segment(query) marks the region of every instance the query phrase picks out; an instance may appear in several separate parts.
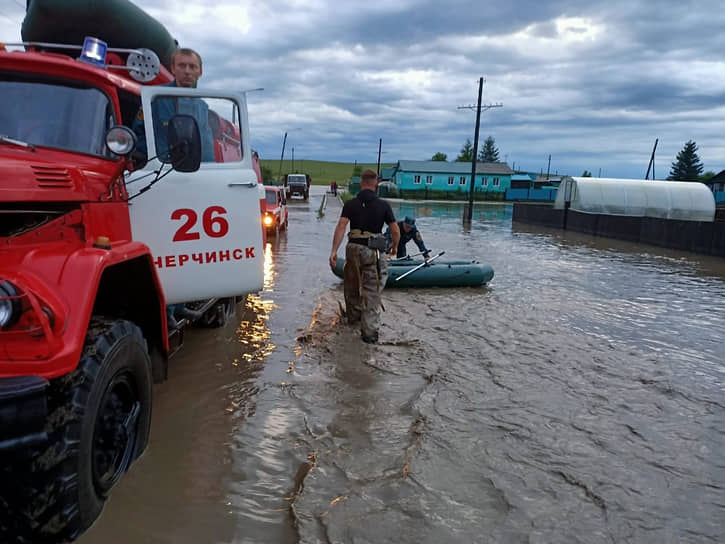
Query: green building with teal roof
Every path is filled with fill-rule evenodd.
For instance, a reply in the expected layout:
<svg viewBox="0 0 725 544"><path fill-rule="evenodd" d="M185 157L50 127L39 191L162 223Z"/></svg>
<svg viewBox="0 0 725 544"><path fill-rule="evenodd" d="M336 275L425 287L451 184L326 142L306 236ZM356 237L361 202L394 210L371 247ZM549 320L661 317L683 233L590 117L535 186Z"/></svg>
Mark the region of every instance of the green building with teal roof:
<svg viewBox="0 0 725 544"><path fill-rule="evenodd" d="M393 168L391 179L401 193L410 195L418 190L423 196L432 193L452 197L457 194L468 195L471 181L471 162L419 161L399 160ZM506 192L511 186L511 178L514 172L506 163L491 163L477 162L476 167L476 173L474 185L474 193L486 193L495 198L503 198Z"/></svg>

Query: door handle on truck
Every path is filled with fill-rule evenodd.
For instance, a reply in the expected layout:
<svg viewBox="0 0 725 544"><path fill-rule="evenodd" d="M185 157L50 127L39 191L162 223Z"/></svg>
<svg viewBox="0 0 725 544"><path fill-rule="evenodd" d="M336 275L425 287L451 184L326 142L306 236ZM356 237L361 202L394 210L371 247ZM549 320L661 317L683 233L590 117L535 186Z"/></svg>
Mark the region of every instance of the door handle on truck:
<svg viewBox="0 0 725 544"><path fill-rule="evenodd" d="M258 182L254 181L256 182L235 183L228 183L229 188L230 187L237 186L242 186L251 188L256 187L258 186Z"/></svg>

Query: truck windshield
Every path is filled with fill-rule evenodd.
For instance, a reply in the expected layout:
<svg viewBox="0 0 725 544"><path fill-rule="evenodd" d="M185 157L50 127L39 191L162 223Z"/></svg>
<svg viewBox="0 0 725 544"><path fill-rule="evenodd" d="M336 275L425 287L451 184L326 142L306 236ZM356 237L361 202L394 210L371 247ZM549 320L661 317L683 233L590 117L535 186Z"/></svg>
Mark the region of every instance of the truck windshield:
<svg viewBox="0 0 725 544"><path fill-rule="evenodd" d="M289 175L288 178L288 183L298 183L302 184L302 183L306 184L306 177L303 175Z"/></svg>
<svg viewBox="0 0 725 544"><path fill-rule="evenodd" d="M78 86L57 82L22 80L14 79L6 74L0 74L0 95L3 101L3 106L0 110L0 135L38 146L42 146L113 158L105 143L105 134L114 123L113 109L107 95L95 88Z"/></svg>
<svg viewBox="0 0 725 544"><path fill-rule="evenodd" d="M268 191L270 190L266 191L266 203L268 204L275 205L278 203L278 199L277 192L275 191Z"/></svg>

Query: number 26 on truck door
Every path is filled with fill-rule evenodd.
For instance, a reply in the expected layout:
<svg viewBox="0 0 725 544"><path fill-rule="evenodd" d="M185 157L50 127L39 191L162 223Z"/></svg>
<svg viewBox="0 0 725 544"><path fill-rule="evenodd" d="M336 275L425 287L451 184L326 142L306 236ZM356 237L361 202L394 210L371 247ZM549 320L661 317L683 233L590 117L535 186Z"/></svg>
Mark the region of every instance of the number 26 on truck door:
<svg viewBox="0 0 725 544"><path fill-rule="evenodd" d="M181 208L171 212L171 219L177 221L183 221L183 223L177 230L173 238L173 242L180 242L200 239L201 235L196 228L197 227L198 215L195 210L188 208ZM223 215L227 213L226 209L221 206L212 206L205 209L202 214L202 230L209 238L220 238L225 236L229 230L229 224L227 220Z"/></svg>

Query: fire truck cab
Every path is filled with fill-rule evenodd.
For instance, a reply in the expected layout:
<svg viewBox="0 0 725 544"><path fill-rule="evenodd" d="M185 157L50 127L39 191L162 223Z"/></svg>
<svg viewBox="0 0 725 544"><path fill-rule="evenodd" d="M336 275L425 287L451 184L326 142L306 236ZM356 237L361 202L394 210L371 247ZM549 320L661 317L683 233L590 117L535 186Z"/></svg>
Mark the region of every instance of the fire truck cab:
<svg viewBox="0 0 725 544"><path fill-rule="evenodd" d="M50 44L25 42L20 49L0 46L0 92L4 106L0 112L0 506L0 541L57 542L76 538L95 521L111 488L147 446L151 416L152 383L166 379L168 358L178 346L178 329L168 327L166 307L201 300L229 300L262 289L264 252L261 210L265 192L254 171L244 94L158 85L172 80L151 50L116 49L95 38L83 44ZM143 137L138 141L132 129L135 120L143 120ZM133 155L143 143L146 151L143 161Z"/></svg>

